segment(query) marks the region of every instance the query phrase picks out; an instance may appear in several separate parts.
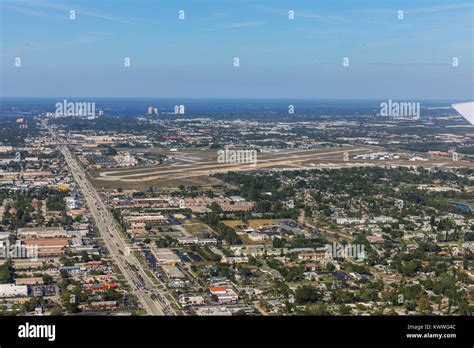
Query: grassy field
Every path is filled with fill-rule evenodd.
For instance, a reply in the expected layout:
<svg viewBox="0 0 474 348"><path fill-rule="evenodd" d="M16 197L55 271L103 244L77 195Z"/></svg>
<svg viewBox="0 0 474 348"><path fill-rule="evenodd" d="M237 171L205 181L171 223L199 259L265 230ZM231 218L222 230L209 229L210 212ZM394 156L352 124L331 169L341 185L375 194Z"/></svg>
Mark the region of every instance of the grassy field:
<svg viewBox="0 0 474 348"><path fill-rule="evenodd" d="M278 224L278 220L266 219L255 219L247 222L247 224L240 220L231 220L223 221L223 223L230 227L234 228L238 226L243 226L245 225L250 227L254 229L258 228L261 226Z"/></svg>
<svg viewBox="0 0 474 348"><path fill-rule="evenodd" d="M209 227L202 223L192 223L190 224L184 224L183 227L184 227L186 231L193 235L199 235L206 232L211 233L213 232L209 229Z"/></svg>
<svg viewBox="0 0 474 348"><path fill-rule="evenodd" d="M172 192L175 191L180 191L179 187L180 185L189 186L197 186L205 190L211 189L215 191L220 191L213 188L223 184L219 179L213 177L202 175L204 176L199 176L180 179L159 179L142 181L132 182L126 182L118 180L116 181L101 181L94 177L90 179L92 183L96 188L113 189L121 188L124 189L147 189L152 187L156 190L164 190ZM97 176L97 172L93 174Z"/></svg>

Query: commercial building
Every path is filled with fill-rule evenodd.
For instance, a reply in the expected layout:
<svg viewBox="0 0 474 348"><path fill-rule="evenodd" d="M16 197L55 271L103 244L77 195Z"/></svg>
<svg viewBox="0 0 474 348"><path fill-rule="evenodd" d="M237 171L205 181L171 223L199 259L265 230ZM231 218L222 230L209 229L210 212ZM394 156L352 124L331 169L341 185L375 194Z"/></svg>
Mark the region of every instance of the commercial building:
<svg viewBox="0 0 474 348"><path fill-rule="evenodd" d="M236 292L233 290L229 288L221 287L212 287L208 290L210 290L211 294L217 296L219 302L223 303L226 302L236 302L239 298Z"/></svg>
<svg viewBox="0 0 474 348"><path fill-rule="evenodd" d="M197 295L190 295L183 294L179 296L179 303L184 306L191 305L199 305L204 304L205 300L204 300L203 296Z"/></svg>
<svg viewBox="0 0 474 348"><path fill-rule="evenodd" d="M28 289L26 285L5 284L0 284L0 297L8 297L23 296L27 296L28 294Z"/></svg>

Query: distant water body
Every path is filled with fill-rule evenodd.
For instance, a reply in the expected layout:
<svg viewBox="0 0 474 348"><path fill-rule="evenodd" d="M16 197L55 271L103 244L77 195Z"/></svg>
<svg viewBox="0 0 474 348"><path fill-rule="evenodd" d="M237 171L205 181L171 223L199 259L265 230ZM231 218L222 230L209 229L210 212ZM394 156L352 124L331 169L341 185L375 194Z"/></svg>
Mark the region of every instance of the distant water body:
<svg viewBox="0 0 474 348"><path fill-rule="evenodd" d="M339 100L333 99L329 100L319 99L312 100L308 99L203 99L181 98L75 98L62 97L64 98L0 98L0 116L32 116L48 112L55 112L55 103L62 103L65 98L69 102L94 102L96 110L103 110L104 116L135 116L146 115L149 106L157 108L160 115L172 115L176 105L184 105L186 117L211 117L215 115L241 115L264 114L268 116L282 114L288 115L290 106L294 106L294 115L315 114L322 116L352 116L377 114L380 110L380 104L388 100ZM452 103L459 101L399 100L401 102L420 102L422 112L434 107L442 109L429 110L430 114L456 114L448 109Z"/></svg>

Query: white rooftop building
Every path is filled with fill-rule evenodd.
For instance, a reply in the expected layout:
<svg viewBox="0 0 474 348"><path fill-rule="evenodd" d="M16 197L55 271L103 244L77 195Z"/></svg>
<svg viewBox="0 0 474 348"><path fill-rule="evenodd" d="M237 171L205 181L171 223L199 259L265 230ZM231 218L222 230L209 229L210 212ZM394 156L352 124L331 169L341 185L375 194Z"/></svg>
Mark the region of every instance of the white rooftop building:
<svg viewBox="0 0 474 348"><path fill-rule="evenodd" d="M26 285L5 284L0 284L0 297L6 297L23 296L27 296L28 294L28 290Z"/></svg>

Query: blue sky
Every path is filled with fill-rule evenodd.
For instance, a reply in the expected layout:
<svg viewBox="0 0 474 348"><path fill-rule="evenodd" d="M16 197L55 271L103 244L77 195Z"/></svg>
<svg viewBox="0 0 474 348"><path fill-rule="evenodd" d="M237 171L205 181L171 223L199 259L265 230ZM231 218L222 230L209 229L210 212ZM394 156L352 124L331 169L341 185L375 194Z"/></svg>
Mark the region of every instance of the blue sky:
<svg viewBox="0 0 474 348"><path fill-rule="evenodd" d="M421 0L266 0L176 0L16 1L0 0L1 17L0 96L154 97L357 98L474 99L473 52L473 35L474 5L473 1ZM123 67L124 57L131 57L131 67ZM240 68L233 67L233 57L240 57ZM76 10L76 20L69 20L69 10ZM288 20L288 10L295 10L295 20ZM452 68L452 57L459 58L459 67ZM343 57L349 57L349 68L342 67ZM179 10L185 10L185 20L178 20ZM21 67L14 67L15 57L21 57ZM399 9L404 11L404 20L397 19Z"/></svg>

